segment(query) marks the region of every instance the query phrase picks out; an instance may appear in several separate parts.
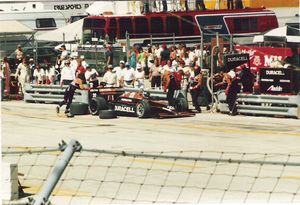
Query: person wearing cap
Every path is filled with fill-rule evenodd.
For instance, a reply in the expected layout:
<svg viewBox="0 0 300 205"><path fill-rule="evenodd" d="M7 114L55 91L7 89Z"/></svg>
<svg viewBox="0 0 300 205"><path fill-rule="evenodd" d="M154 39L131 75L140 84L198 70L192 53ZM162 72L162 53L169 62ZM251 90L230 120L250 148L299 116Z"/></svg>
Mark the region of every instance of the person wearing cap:
<svg viewBox="0 0 300 205"><path fill-rule="evenodd" d="M90 84L90 87L95 88L97 88L99 85L99 83L97 78L99 75L97 71L88 64L86 64L86 70L84 74L85 74L85 78L88 84Z"/></svg>
<svg viewBox="0 0 300 205"><path fill-rule="evenodd" d="M103 82L107 83L106 84L106 87L115 87L117 84L117 78L116 74L112 72L113 68L113 66L112 65L109 65L108 64L107 69L103 77L102 83Z"/></svg>
<svg viewBox="0 0 300 205"><path fill-rule="evenodd" d="M123 87L124 85L124 77L125 63L122 59L119 63L119 66L115 67L113 70L114 73L116 73L117 79L117 87Z"/></svg>
<svg viewBox="0 0 300 205"><path fill-rule="evenodd" d="M37 64L35 69L34 70L33 75L35 83L35 84L39 85L43 84L45 77L45 72L43 68L41 68L39 64Z"/></svg>
<svg viewBox="0 0 300 205"><path fill-rule="evenodd" d="M66 104L66 108L65 113L66 114L70 112L70 106L73 100L73 98L74 94L77 89L88 90L89 90L89 88L85 88L83 85L84 74L79 72L76 72L76 77L71 81L65 91L64 95L64 99L59 104L56 108L56 112L59 113L62 106Z"/></svg>
<svg viewBox="0 0 300 205"><path fill-rule="evenodd" d="M127 62L125 63L124 76L124 87L133 87L134 83L135 74L134 73L134 69L132 68L131 67L129 63Z"/></svg>
<svg viewBox="0 0 300 205"><path fill-rule="evenodd" d="M15 51L15 57L17 61L17 64L21 63L24 56L24 55L21 45L19 45L21 44L17 45L17 49Z"/></svg>
<svg viewBox="0 0 300 205"><path fill-rule="evenodd" d="M61 86L65 85L69 85L75 78L75 73L72 69L70 65L70 61L69 60L65 60L67 61L64 61L64 65L61 71L61 75L60 84Z"/></svg>
<svg viewBox="0 0 300 205"><path fill-rule="evenodd" d="M144 85L145 73L141 64L137 64L137 70L135 71L134 78L135 80L134 87L139 88L144 88Z"/></svg>
<svg viewBox="0 0 300 205"><path fill-rule="evenodd" d="M81 65L86 69L88 64L85 59L85 56L83 55L80 56Z"/></svg>
<svg viewBox="0 0 300 205"><path fill-rule="evenodd" d="M21 86L21 91L24 95L25 89L25 83L29 83L30 82L30 78L31 74L28 64L26 60L26 58L23 58L21 63L18 66L16 70L15 77L18 81Z"/></svg>
<svg viewBox="0 0 300 205"><path fill-rule="evenodd" d="M236 115L236 105L235 107L238 92L240 91L239 81L234 70L232 70L227 73L224 74L224 80L226 81L227 85L226 89L225 90L226 97L226 101L228 105L230 113L229 111L230 116L231 115Z"/></svg>

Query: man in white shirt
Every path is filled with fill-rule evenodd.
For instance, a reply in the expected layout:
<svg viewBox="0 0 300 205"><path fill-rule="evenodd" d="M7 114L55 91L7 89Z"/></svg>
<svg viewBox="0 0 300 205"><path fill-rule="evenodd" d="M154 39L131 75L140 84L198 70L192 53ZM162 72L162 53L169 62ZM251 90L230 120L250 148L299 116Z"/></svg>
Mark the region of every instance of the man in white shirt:
<svg viewBox="0 0 300 205"><path fill-rule="evenodd" d="M135 74L134 73L134 69L131 68L129 63L127 61L125 65L126 68L124 70L124 87L133 87L134 83Z"/></svg>
<svg viewBox="0 0 300 205"><path fill-rule="evenodd" d="M121 59L119 66L115 67L113 70L114 74L115 72L117 76L117 86L119 87L123 87L124 85L124 78L125 62L122 60Z"/></svg>
<svg viewBox="0 0 300 205"><path fill-rule="evenodd" d="M40 68L40 65L37 65L35 69L34 68L33 76L36 84L43 84L45 76L45 74L44 69Z"/></svg>
<svg viewBox="0 0 300 205"><path fill-rule="evenodd" d="M85 73L85 75L86 81L91 85L89 86L94 88L98 87L99 83L97 78L99 75L98 73L94 68L92 69L89 64L86 64L86 69L87 69Z"/></svg>
<svg viewBox="0 0 300 205"><path fill-rule="evenodd" d="M61 80L60 84L61 86L64 85L69 85L75 78L75 74L72 69L70 65L70 61L68 60L66 60L64 66L61 71Z"/></svg>
<svg viewBox="0 0 300 205"><path fill-rule="evenodd" d="M117 82L117 78L116 74L112 72L113 68L112 65L108 65L107 68L107 70L103 77L103 82L107 83L106 84L106 87L112 87L116 86Z"/></svg>
<svg viewBox="0 0 300 205"><path fill-rule="evenodd" d="M62 61L67 59L68 57L68 51L66 49L65 45L62 45L60 49L61 53L60 57Z"/></svg>
<svg viewBox="0 0 300 205"><path fill-rule="evenodd" d="M145 73L142 68L142 65L141 64L137 64L137 70L135 72L135 87L138 88L144 88L144 85Z"/></svg>

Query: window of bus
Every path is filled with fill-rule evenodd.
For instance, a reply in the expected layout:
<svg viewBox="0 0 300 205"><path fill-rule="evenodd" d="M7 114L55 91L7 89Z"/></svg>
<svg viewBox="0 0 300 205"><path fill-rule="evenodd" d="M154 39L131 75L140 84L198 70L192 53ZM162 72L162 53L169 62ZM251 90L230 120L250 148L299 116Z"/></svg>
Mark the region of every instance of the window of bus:
<svg viewBox="0 0 300 205"><path fill-rule="evenodd" d="M181 27L182 35L185 36L194 35L194 24L193 17L191 16L182 16L181 21Z"/></svg>
<svg viewBox="0 0 300 205"><path fill-rule="evenodd" d="M174 33L177 37L179 34L179 27L178 18L173 16L170 16L166 18L166 32L168 33L172 33L172 34Z"/></svg>
<svg viewBox="0 0 300 205"><path fill-rule="evenodd" d="M36 28L47 28L52 27L50 28L56 27L56 24L54 19L52 18L45 18L41 19L36 19Z"/></svg>
<svg viewBox="0 0 300 205"><path fill-rule="evenodd" d="M122 39L126 38L126 30L128 33L132 33L132 22L131 18L120 18L119 21L119 37L117 38Z"/></svg>
<svg viewBox="0 0 300 205"><path fill-rule="evenodd" d="M135 18L135 33L140 34L145 34L149 32L148 29L148 22L147 18Z"/></svg>
<svg viewBox="0 0 300 205"><path fill-rule="evenodd" d="M160 17L152 17L150 21L150 27L151 33L159 34L163 34L164 32L163 19ZM162 35L154 35L157 36L164 36Z"/></svg>
<svg viewBox="0 0 300 205"><path fill-rule="evenodd" d="M90 42L92 37L96 37L100 39L100 38L103 39L105 38L105 30L106 20L104 19L92 19L87 18L89 19L85 19L83 25L83 42Z"/></svg>
<svg viewBox="0 0 300 205"><path fill-rule="evenodd" d="M110 18L109 23L108 33L110 41L113 42L115 39L117 35L117 22L116 18Z"/></svg>
<svg viewBox="0 0 300 205"><path fill-rule="evenodd" d="M234 31L237 32L254 32L258 31L258 23L257 18L234 18L233 25L234 23Z"/></svg>

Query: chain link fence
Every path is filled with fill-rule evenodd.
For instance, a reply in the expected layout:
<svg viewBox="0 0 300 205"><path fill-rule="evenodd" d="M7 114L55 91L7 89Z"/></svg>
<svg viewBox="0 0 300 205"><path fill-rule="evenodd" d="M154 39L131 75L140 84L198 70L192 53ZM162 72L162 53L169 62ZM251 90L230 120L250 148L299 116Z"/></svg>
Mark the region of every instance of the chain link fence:
<svg viewBox="0 0 300 205"><path fill-rule="evenodd" d="M68 166L52 193L50 200L52 204L58 204L62 205L77 204L124 203L224 203L230 202L241 203L249 202L270 203L300 203L300 155L294 154L266 153L246 153L211 151L186 151L150 152L136 152L84 149L79 153L75 153ZM40 190L54 168L61 156L59 149L47 147L3 147L2 152L2 160L18 164L19 180L24 192L23 196L36 195Z"/></svg>

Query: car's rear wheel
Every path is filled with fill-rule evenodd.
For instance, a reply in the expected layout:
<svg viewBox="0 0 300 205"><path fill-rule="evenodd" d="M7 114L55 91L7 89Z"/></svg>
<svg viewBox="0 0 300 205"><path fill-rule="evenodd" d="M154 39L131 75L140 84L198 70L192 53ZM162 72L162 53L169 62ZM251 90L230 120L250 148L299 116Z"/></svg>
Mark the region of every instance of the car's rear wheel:
<svg viewBox="0 0 300 205"><path fill-rule="evenodd" d="M92 98L89 105L89 109L91 114L93 115L97 115L99 114L99 110L107 110L108 108L108 106L106 100L102 97L94 97L96 98Z"/></svg>
<svg viewBox="0 0 300 205"><path fill-rule="evenodd" d="M177 98L175 102L175 107L176 111L181 112L187 111L188 109L188 103L186 99L184 98L180 98L182 97L178 98Z"/></svg>
<svg viewBox="0 0 300 205"><path fill-rule="evenodd" d="M145 118L150 117L151 113L151 111L149 103L146 101L139 101L136 105L136 113L139 118Z"/></svg>

